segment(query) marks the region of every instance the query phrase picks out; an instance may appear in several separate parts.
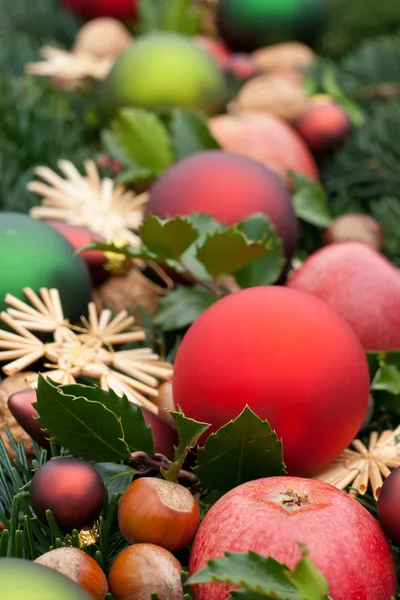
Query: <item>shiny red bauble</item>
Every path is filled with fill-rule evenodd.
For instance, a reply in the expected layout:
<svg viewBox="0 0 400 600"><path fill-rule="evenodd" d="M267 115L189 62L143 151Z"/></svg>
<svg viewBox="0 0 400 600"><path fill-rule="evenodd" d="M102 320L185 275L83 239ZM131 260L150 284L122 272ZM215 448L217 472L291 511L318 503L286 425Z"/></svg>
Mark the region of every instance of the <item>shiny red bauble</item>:
<svg viewBox="0 0 400 600"><path fill-rule="evenodd" d="M63 237L69 241L76 251L80 251L84 247L88 246L94 242L105 242L104 238L87 228L86 227L73 225L59 221L53 221L51 220L46 223L58 231ZM104 268L106 262L106 258L103 252L93 250L89 250L81 253L82 258L84 259L89 269L92 279L96 284L106 279L107 274Z"/></svg>
<svg viewBox="0 0 400 600"><path fill-rule="evenodd" d="M301 558L299 542L305 544L312 560L327 580L330 598L337 600L388 600L396 595L396 568L390 547L378 523L362 505L345 493L325 483L315 480L286 477L272 477L246 483L230 491L215 504L204 518L193 542L189 564L189 570L191 575L205 566L207 560L223 556L226 551L244 553L251 550L265 556L269 556L293 569ZM193 585L195 600L225 600L228 596L229 586L218 584Z"/></svg>
<svg viewBox="0 0 400 600"><path fill-rule="evenodd" d="M80 460L67 458L56 458L46 463L40 467L33 477L30 490L30 497L33 510L40 520L46 523L46 511L51 510L59 527L64 530L71 530L91 526L102 510L105 496L105 488L101 477L94 467L88 463Z"/></svg>
<svg viewBox="0 0 400 600"><path fill-rule="evenodd" d="M25 432L43 448L48 449L50 448L49 440L44 431L43 427L37 419L39 415L33 405L37 401L35 389L28 389L12 394L8 400L8 408L15 419Z"/></svg>
<svg viewBox="0 0 400 600"><path fill-rule="evenodd" d="M174 365L173 384L173 395L176 406L181 407L187 417L213 424L210 431L214 431L239 415L247 404L261 419L267 419L283 441L284 460L291 475L311 476L326 468L348 445L358 432L367 410L369 394L369 373L366 358L360 343L350 326L325 303L311 295L277 286L249 288L230 295L218 301L203 313L188 330L178 350Z"/></svg>
<svg viewBox="0 0 400 600"><path fill-rule="evenodd" d="M296 246L298 235L298 222L294 212L290 195L282 182L273 172L249 158L233 153L216 150L201 152L190 156L178 162L163 174L151 188L147 207L148 211L163 219L180 215L188 215L192 213L207 213L222 223L231 225L256 213L262 213L270 219L282 239L288 257L292 254Z"/></svg>
<svg viewBox="0 0 400 600"><path fill-rule="evenodd" d="M336 150L346 142L351 130L351 123L348 115L342 107L333 102L317 102L310 105L300 117L295 125L298 132L302 137L310 149L316 154L324 154L332 152Z"/></svg>
<svg viewBox="0 0 400 600"><path fill-rule="evenodd" d="M137 15L138 2L135 0L62 0L63 4L74 12L78 16L86 20L93 19L99 17L110 17L124 21L127 21L135 19Z"/></svg>
<svg viewBox="0 0 400 600"><path fill-rule="evenodd" d="M399 508L400 502L400 466L393 471L385 481L380 491L378 499L378 518L382 528L387 536L396 546L400 546L400 512Z"/></svg>

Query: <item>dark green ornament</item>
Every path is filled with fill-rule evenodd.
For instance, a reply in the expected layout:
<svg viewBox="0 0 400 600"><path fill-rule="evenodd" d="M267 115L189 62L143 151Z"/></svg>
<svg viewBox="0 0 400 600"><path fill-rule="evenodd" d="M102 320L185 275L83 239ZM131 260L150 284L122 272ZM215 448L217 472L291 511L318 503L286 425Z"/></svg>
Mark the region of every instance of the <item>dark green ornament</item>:
<svg viewBox="0 0 400 600"><path fill-rule="evenodd" d="M87 309L92 290L89 272L84 261L76 252L72 245L57 231L42 221L36 220L24 214L8 212L0 212L0 310L4 310L6 306L5 299L6 294L11 294L22 300L27 301L23 293L23 288L29 287L38 294L41 287L58 289L60 294L65 316L73 322L78 322L81 316L87 314Z"/></svg>
<svg viewBox="0 0 400 600"><path fill-rule="evenodd" d="M312 45L321 33L324 25L325 7L326 0L220 0L217 9L217 25L220 36L235 52L251 52L259 48L272 44L290 41L297 41Z"/></svg>

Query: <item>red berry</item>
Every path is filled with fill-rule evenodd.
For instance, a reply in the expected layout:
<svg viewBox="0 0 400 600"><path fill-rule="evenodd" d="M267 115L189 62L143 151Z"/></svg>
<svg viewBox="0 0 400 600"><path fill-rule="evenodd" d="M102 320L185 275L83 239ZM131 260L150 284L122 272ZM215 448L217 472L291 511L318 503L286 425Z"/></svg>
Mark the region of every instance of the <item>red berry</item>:
<svg viewBox="0 0 400 600"><path fill-rule="evenodd" d="M186 333L178 350L174 366L173 383L173 395L176 406L181 408L188 417L212 424L212 432L240 414L246 404L262 419L267 419L283 441L284 459L291 474L306 476L314 475L328 466L347 446L357 434L367 410L369 394L369 373L366 359L360 343L349 325L326 304L313 296L276 286L251 288L233 294L217 302L202 314Z"/></svg>
<svg viewBox="0 0 400 600"><path fill-rule="evenodd" d="M400 512L399 508L400 502L400 466L393 471L385 481L380 491L378 499L378 519L387 537L396 545L400 545Z"/></svg>
<svg viewBox="0 0 400 600"><path fill-rule="evenodd" d="M348 115L342 107L333 102L315 103L310 105L296 123L296 129L303 138L311 150L317 154L329 153L338 149L347 139L350 133L351 127L351 123Z"/></svg>
<svg viewBox="0 0 400 600"><path fill-rule="evenodd" d="M90 526L102 510L105 493L105 488L101 477L90 463L75 459L60 458L51 460L40 467L33 477L30 491L32 507L37 516L46 523L46 511L51 510L60 528L68 530Z"/></svg>
<svg viewBox="0 0 400 600"><path fill-rule="evenodd" d="M263 213L271 220L283 242L288 257L292 254L296 246L298 234L298 224L289 193L278 177L268 169L249 158L234 153L215 150L202 152L185 158L166 171L151 188L147 210L161 218L165 218L194 213L207 213L224 224L231 225L255 213Z"/></svg>

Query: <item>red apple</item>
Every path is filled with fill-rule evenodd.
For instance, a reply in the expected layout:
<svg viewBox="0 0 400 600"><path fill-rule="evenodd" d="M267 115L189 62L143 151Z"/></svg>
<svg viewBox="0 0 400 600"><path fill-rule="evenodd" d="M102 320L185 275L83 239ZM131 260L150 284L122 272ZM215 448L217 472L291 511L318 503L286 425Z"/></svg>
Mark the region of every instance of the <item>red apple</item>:
<svg viewBox="0 0 400 600"><path fill-rule="evenodd" d="M343 145L349 136L351 129L351 124L349 116L341 106L331 101L318 102L311 103L297 121L295 127L298 132L312 151L317 154L324 154L333 152Z"/></svg>
<svg viewBox="0 0 400 600"><path fill-rule="evenodd" d="M62 0L62 3L76 14L86 20L88 20L100 17L112 17L124 21L129 21L135 19L137 15L137 8L138 2L135 0Z"/></svg>
<svg viewBox="0 0 400 600"><path fill-rule="evenodd" d="M298 234L298 223L288 191L276 175L265 167L250 159L230 152L215 150L194 154L178 162L163 174L151 188L146 210L163 219L179 215L187 215L191 213L207 213L227 225L231 225L257 212L265 214L272 222L283 241L287 256L291 256L296 246Z"/></svg>
<svg viewBox="0 0 400 600"><path fill-rule="evenodd" d="M292 276L287 283L288 287L310 293L327 302L331 308L347 320L358 336L365 350L387 351L400 349L400 271L389 262L385 257L366 245L358 242L345 242L328 245L310 256Z"/></svg>
<svg viewBox="0 0 400 600"><path fill-rule="evenodd" d="M267 419L283 441L284 459L291 475L311 476L326 468L349 444L358 432L367 411L369 392L369 373L366 358L360 343L349 325L326 304L313 296L278 286L244 289L220 300L204 312L189 329L182 341L177 353L172 381L174 402L188 417L212 424L210 431L214 431L239 415L246 404L262 419Z"/></svg>
<svg viewBox="0 0 400 600"><path fill-rule="evenodd" d="M189 564L189 571L191 575L206 565L207 560L223 556L225 552L247 552L251 550L265 556L269 556L293 569L302 556L298 542L305 544L313 560L328 582L330 596L336 600L388 600L396 595L397 581L395 563L390 547L378 523L362 505L345 493L325 483L315 480L286 477L273 477L249 482L234 489L221 498L211 509L202 522L193 543ZM196 600L223 600L228 598L229 586L221 584L202 584L193 586Z"/></svg>
<svg viewBox="0 0 400 600"><path fill-rule="evenodd" d="M160 453L172 460L174 456L174 448L178 443L178 438L176 429L172 427L169 421L152 413L143 407L142 409L143 416L148 425L152 428L152 432L155 444L155 452Z"/></svg>
<svg viewBox="0 0 400 600"><path fill-rule="evenodd" d="M82 248L91 244L95 241L100 242L105 242L103 238L86 227L73 225L59 221L46 221L48 225L55 229L68 240L73 247L78 251ZM103 252L94 250L89 250L81 254L87 265L91 274L93 281L100 282L106 278L107 274L104 268L106 262L106 258Z"/></svg>
<svg viewBox="0 0 400 600"><path fill-rule="evenodd" d="M267 166L273 166L287 174L292 170L313 180L318 180L318 170L314 159L306 145L294 129L278 118L270 114L246 113L232 115L223 115L214 117L209 120L209 126L212 133L223 149L241 154L258 161Z"/></svg>

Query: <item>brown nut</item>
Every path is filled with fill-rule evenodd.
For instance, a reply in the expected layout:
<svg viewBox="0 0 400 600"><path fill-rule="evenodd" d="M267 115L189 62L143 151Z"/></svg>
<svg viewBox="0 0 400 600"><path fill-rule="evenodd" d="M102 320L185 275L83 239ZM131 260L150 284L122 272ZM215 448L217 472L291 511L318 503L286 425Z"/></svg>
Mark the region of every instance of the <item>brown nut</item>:
<svg viewBox="0 0 400 600"><path fill-rule="evenodd" d="M315 60L315 54L312 49L305 45L298 42L288 42L265 47L253 52L252 56L259 70L265 73L269 73L284 69L304 70L312 65Z"/></svg>

